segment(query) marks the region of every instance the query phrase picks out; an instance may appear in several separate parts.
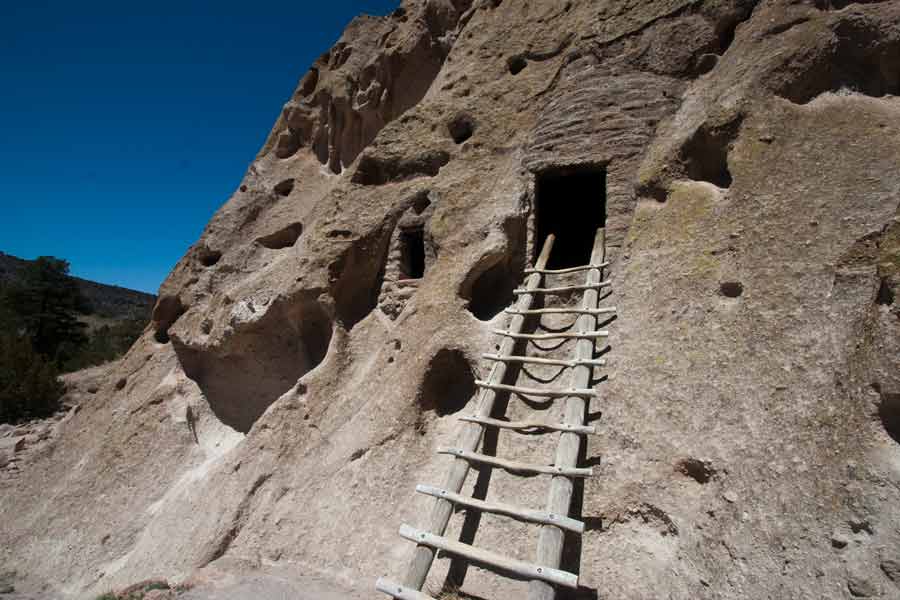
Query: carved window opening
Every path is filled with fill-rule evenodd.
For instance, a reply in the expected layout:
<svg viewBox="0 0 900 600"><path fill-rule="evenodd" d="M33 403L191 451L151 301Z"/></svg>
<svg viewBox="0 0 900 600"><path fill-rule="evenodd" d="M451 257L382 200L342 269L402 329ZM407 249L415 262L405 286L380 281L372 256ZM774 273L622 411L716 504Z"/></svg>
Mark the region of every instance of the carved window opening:
<svg viewBox="0 0 900 600"><path fill-rule="evenodd" d="M410 228L401 230L400 234L401 254L401 277L404 279L420 279L424 276L425 268L425 256L424 233L423 228L419 227L417 228Z"/></svg>

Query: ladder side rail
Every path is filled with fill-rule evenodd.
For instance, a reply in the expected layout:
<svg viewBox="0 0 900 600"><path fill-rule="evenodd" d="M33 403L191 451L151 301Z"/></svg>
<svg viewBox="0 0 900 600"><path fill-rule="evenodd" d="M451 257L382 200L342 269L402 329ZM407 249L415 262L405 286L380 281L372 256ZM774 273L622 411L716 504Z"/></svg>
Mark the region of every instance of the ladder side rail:
<svg viewBox="0 0 900 600"><path fill-rule="evenodd" d="M418 590L422 589L436 554L436 549L426 545L417 545L407 571L404 581L405 586ZM453 511L454 504L444 499L435 499L428 523L427 532L439 536L443 536ZM457 494L461 491L471 464L465 459L457 457L453 462L442 488ZM485 427L480 423L469 422L464 427L458 441L457 448L474 453L480 443ZM497 391L483 387L476 415L483 417L490 417L496 400ZM545 241L535 265L539 269L545 268L556 237L550 233ZM507 362L495 362L487 380L496 383L502 382L506 374ZM517 310L525 311L530 309L536 296L530 293L519 295L516 305ZM507 330L521 332L527 315L517 314L512 316ZM515 338L504 338L499 353L504 356L513 354L516 343ZM533 273L528 276L525 289L539 289L543 278L541 273Z"/></svg>
<svg viewBox="0 0 900 600"><path fill-rule="evenodd" d="M565 531L550 525L543 525L540 531L536 562L557 569L561 562ZM569 516L575 481L566 477L554 476L551 482L546 511ZM555 463L557 467L576 468L582 437L575 433L563 432L560 436ZM588 401L583 397L572 396L567 399L564 422L573 425L583 425ZM529 584L528 600L555 600L555 588L545 581L533 580ZM573 387L587 388L591 384L592 369L590 365L580 364L573 369L572 378ZM605 262L605 229L599 228L596 233L590 264L599 264ZM581 338L576 344L575 359L581 361L593 358L594 340ZM597 308L599 296L597 287L586 289L582 300L583 308ZM577 321L577 330L589 331L595 328L597 317L590 314L582 314ZM587 275L587 284L595 284L601 280L601 269L590 269Z"/></svg>

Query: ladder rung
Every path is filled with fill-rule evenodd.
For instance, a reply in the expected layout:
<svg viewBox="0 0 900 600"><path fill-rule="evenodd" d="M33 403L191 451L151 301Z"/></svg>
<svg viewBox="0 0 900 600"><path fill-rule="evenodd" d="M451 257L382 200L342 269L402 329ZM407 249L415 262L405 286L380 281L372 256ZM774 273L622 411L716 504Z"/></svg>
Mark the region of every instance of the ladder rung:
<svg viewBox="0 0 900 600"><path fill-rule="evenodd" d="M610 262L604 262L596 265L586 265L562 269L549 269L527 268L523 271L527 274L535 273L548 274L563 274L602 268L609 266Z"/></svg>
<svg viewBox="0 0 900 600"><path fill-rule="evenodd" d="M496 457L458 449L446 448L438 448L436 453L452 455L468 461L481 463L499 467L509 471L551 475L557 475L573 477L591 477L593 473L591 468L564 467L537 465L503 459Z"/></svg>
<svg viewBox="0 0 900 600"><path fill-rule="evenodd" d="M519 295L523 294L546 293L556 293L572 291L595 289L606 287L611 285L610 279L602 282L547 288L533 288L535 289L519 288L515 289L512 293Z"/></svg>
<svg viewBox="0 0 900 600"><path fill-rule="evenodd" d="M556 526L580 534L584 532L584 523L575 519L541 510L533 510L514 506L505 503L485 501L451 492L440 488L426 485L417 485L416 492L448 500L453 503L483 511L507 516L529 522Z"/></svg>
<svg viewBox="0 0 900 600"><path fill-rule="evenodd" d="M528 387L503 384L493 384L480 380L476 380L476 385L480 387L489 389L533 396L553 397L553 398L570 396L591 397L597 396L596 390L590 389L552 389L532 388Z"/></svg>
<svg viewBox="0 0 900 600"><path fill-rule="evenodd" d="M507 308L503 310L508 314L515 315L530 315L553 314L583 314L598 315L616 313L616 307L604 307L595 309L573 308L550 308L521 310Z"/></svg>
<svg viewBox="0 0 900 600"><path fill-rule="evenodd" d="M400 600L435 600L434 598L418 590L404 586L383 578L379 578L376 583L376 589L381 592L389 595Z"/></svg>
<svg viewBox="0 0 900 600"><path fill-rule="evenodd" d="M487 425L505 429L518 430L538 429L563 432L567 432L583 434L596 434L596 430L594 426L580 425L572 425L564 423L555 424L533 421L507 421L474 415L470 416L460 416L459 420Z"/></svg>
<svg viewBox="0 0 900 600"><path fill-rule="evenodd" d="M578 576L564 571L548 567L540 566L504 556L494 552L469 545L423 531L418 530L405 524L400 527L400 536L421 545L427 545L465 558L475 562L491 566L517 575L530 580L541 580L571 588L578 588Z"/></svg>
<svg viewBox="0 0 900 600"><path fill-rule="evenodd" d="M482 358L493 361L511 363L522 363L552 365L568 367L570 368L581 365L590 366L600 366L605 365L605 359L587 360L575 360L551 359L536 357L512 355L503 356L492 354L483 354Z"/></svg>
<svg viewBox="0 0 900 600"><path fill-rule="evenodd" d="M578 332L567 332L543 334L526 334L509 332L505 330L496 329L494 332L495 334L516 339L539 340L568 339L582 339L601 338L608 337L608 330L600 330L580 333Z"/></svg>

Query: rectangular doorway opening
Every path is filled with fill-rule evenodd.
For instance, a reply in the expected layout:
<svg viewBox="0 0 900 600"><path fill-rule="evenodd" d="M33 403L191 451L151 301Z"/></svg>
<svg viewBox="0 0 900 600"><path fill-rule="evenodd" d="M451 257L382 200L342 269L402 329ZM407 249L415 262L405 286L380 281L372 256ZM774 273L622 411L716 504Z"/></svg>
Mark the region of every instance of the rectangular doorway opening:
<svg viewBox="0 0 900 600"><path fill-rule="evenodd" d="M401 230L400 234L401 252L401 274L403 279L419 279L424 276L425 264L424 232L423 228L411 228Z"/></svg>
<svg viewBox="0 0 900 600"><path fill-rule="evenodd" d="M547 237L551 232L557 236L546 268L559 269L589 264L597 228L605 227L606 217L606 172L604 167L589 165L549 170L538 174L536 185L535 217L536 242L534 248L535 260L540 252Z"/></svg>

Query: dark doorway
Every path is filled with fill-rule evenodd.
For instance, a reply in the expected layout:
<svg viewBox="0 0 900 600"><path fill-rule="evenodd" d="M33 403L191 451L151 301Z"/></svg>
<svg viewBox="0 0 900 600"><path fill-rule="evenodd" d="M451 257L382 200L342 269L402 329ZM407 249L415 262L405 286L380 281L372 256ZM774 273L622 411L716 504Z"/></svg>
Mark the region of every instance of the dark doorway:
<svg viewBox="0 0 900 600"><path fill-rule="evenodd" d="M536 229L535 260L550 232L556 234L556 240L547 267L557 269L589 264L596 230L606 225L606 171L600 166L581 166L546 171L538 175L536 187Z"/></svg>
<svg viewBox="0 0 900 600"><path fill-rule="evenodd" d="M418 279L424 277L425 265L424 232L420 227L415 229L405 229L400 232L402 266L401 267L403 279Z"/></svg>

